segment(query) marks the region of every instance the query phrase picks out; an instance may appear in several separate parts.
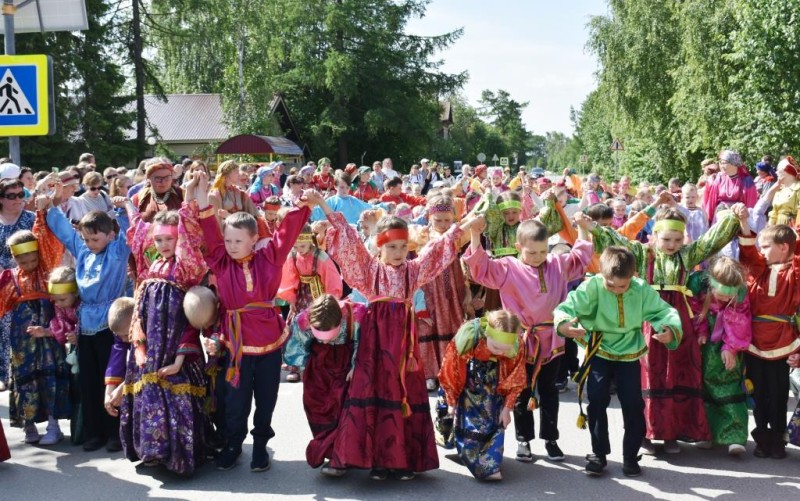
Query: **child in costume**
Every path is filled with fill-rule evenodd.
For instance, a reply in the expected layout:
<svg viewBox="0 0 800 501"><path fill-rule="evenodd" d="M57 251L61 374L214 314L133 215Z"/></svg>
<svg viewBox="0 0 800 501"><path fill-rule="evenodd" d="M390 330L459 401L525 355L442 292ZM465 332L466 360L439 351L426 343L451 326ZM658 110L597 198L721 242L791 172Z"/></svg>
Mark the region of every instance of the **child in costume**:
<svg viewBox="0 0 800 501"><path fill-rule="evenodd" d="M464 319L463 304L466 292L466 285L461 266L460 260L455 260L430 282L422 287L429 317L429 332L418 339L421 360L425 374L427 390L432 391L437 387L437 378L446 349ZM428 210L430 224L419 232L416 243L421 247L434 240L442 237L455 223L454 201L452 197L439 193L429 195ZM457 245L459 249L468 242L466 234Z"/></svg>
<svg viewBox="0 0 800 501"><path fill-rule="evenodd" d="M309 306L311 302L325 293L331 294L338 299L342 297L343 289L342 279L336 266L326 253L318 248L314 232L307 223L303 228L283 267L281 282L278 292L277 297L290 305L289 315L287 319L290 325L294 316L302 312ZM287 382L300 382L299 368L288 365Z"/></svg>
<svg viewBox="0 0 800 501"><path fill-rule="evenodd" d="M141 460L145 466L165 465L172 472L190 476L205 459L205 433L206 417L203 408L206 386L198 331L189 325L183 310L183 299L185 290L200 283L209 271L201 253L202 234L197 224L195 197L198 180L195 176L187 185L184 204L180 211L159 212L150 224L140 220L134 206L129 205L130 217L135 229L130 246L135 258L139 259L151 237L160 256L151 264L148 273L135 292L136 310L130 335L133 351L127 368L123 403L120 416L124 451L131 461Z"/></svg>
<svg viewBox="0 0 800 501"><path fill-rule="evenodd" d="M559 374L560 357L565 349L563 339L553 334L552 311L566 296L569 282L583 277L592 256L592 245L587 239L578 240L569 254L548 255L548 233L546 227L538 221L530 220L520 224L516 231L514 249L521 257L507 257L491 260L480 245L480 222L473 225L471 245L463 257L474 280L488 288L498 289L504 309L518 315L525 329L526 355L526 369L530 383L521 393L514 411L516 433L518 442L517 459L526 463L533 460L529 442L535 438L533 410L540 408L540 438L544 439L548 460L561 461L565 458L557 443L559 436L558 426L559 392L555 385ZM534 390L540 396L537 402Z"/></svg>
<svg viewBox="0 0 800 501"><path fill-rule="evenodd" d="M217 292L224 317L221 334L232 359L225 378L229 384L226 402L226 429L228 444L216 460L218 469L227 470L235 465L247 432L247 424L254 395L257 403L253 431L254 441L251 471L266 471L271 466L266 444L274 435L271 423L280 381L281 359L280 349L288 336L284 322L273 302L280 284L281 272L287 257L311 212L302 198L297 201L298 209L289 211L268 244L254 252L255 245L259 238L257 222L254 217L246 213L231 214L224 220L224 238L213 209L208 203L206 177L201 173L196 195L200 210L200 224L207 248L205 259L217 280Z"/></svg>
<svg viewBox="0 0 800 501"><path fill-rule="evenodd" d="M448 346L439 377L448 407L448 414L455 415L454 430L455 443L461 460L476 478L484 480L500 480L505 430L510 422L513 409L519 395L526 384L525 347L520 338L521 325L519 319L506 310L498 310L490 313L485 317L467 322L459 329L454 339Z"/></svg>
<svg viewBox="0 0 800 501"><path fill-rule="evenodd" d="M748 216L744 205L737 204L734 211L725 216L696 241L684 246L686 223L685 215L676 207L661 208L655 218L654 232L655 248L622 237L612 229L589 223L597 253L614 244L630 249L636 258L638 274L656 289L664 300L675 307L681 316L684 341L673 351L669 351L660 343L649 342L653 329L645 324L644 333L649 349L642 360L642 381L645 400L645 412L647 427L646 438L642 445L642 453L655 454L655 448L650 440L664 440L664 450L668 453L680 453L677 439L694 442L711 440L702 397L702 376L700 350L691 320L693 314L688 302L691 292L686 286L689 275L696 266L715 254L733 239L740 227L740 216Z"/></svg>
<svg viewBox="0 0 800 501"><path fill-rule="evenodd" d="M28 332L37 337L53 337L62 346L69 343L74 365L70 371L70 399L73 411L70 422L71 440L75 445L82 442L82 434L81 417L79 411L79 400L76 396L78 382L74 375L77 368L76 350L77 342L77 316L80 300L75 279L75 269L61 266L52 271L48 279L48 291L55 307L55 313L47 328L36 326L29 327ZM55 430L39 440L39 445L51 445L58 442L64 437L60 430ZM70 357L66 356L65 360L70 366Z"/></svg>
<svg viewBox="0 0 800 501"><path fill-rule="evenodd" d="M111 417L119 418L119 409L122 404L125 377L130 345L130 335L135 306L135 300L130 297L122 297L115 300L109 309L108 320L109 329L114 333L115 338L105 375L105 382L106 388L104 405L107 412Z"/></svg>
<svg viewBox="0 0 800 501"><path fill-rule="evenodd" d="M690 242L695 241L708 230L709 226L708 222L709 218L702 207L698 205L699 200L697 186L691 183L685 183L681 190L682 195L681 200L681 205L687 220L687 225L686 232Z"/></svg>
<svg viewBox="0 0 800 501"><path fill-rule="evenodd" d="M64 249L45 224L44 209L50 201L41 197L36 202L38 209L33 231L21 230L12 235L5 241L18 267L0 272L0 316L11 313L11 379L9 405L11 426L24 428L26 443L40 443L44 440L44 445L53 445L63 439L58 420L71 417L71 406L69 396L69 369L65 359L66 355L63 347L48 329L44 328L54 316L48 292L47 276L61 261ZM36 423L47 422L47 433L42 437L38 432Z"/></svg>
<svg viewBox="0 0 800 501"><path fill-rule="evenodd" d="M79 312L78 354L80 371L81 404L86 440L83 445L84 450L93 451L105 446L110 453L121 450L118 419L108 415L104 409L105 391L104 376L115 339L108 327L108 310L115 299L124 295L127 281L127 262L130 252L126 239L127 219L119 219L120 226L104 212L94 211L83 216L77 230L58 208L50 208L47 213L47 224L65 247L76 259L76 277L82 303ZM124 198L116 197L112 200L118 206L126 202Z"/></svg>
<svg viewBox="0 0 800 501"><path fill-rule="evenodd" d="M263 214L263 218L266 225L267 238L271 238L277 230L277 227L280 222L280 213L282 206L279 196L271 196L266 198L262 206Z"/></svg>
<svg viewBox="0 0 800 501"><path fill-rule="evenodd" d="M752 312L752 340L745 357L747 378L752 381L753 391L755 428L751 433L756 443L754 455L761 458L769 457L781 459L786 457L784 437L789 389L789 357L800 350L800 338L794 316L800 306L800 256L797 252L797 236L790 226L783 225L769 226L757 234L760 250L755 247L756 240L749 228L744 229L739 239L741 263L747 271L747 286Z"/></svg>
<svg viewBox="0 0 800 501"><path fill-rule="evenodd" d="M601 475L607 464L607 456L611 451L608 433L607 408L610 402L610 386L613 378L616 384L624 422L623 453L623 472L627 477L640 475L638 450L645 435L644 402L642 398L640 360L648 350L642 330L643 323L647 322L653 330L651 338L672 351L681 343L681 320L677 311L668 304L643 280L634 276L637 264L634 255L624 247L608 247L601 257L601 274L593 276L568 295L566 300L555 309L554 322L559 335L574 339L586 349L584 360L575 379L579 383L578 398L580 404L585 384L588 397L588 419L593 454L587 456L586 472L593 475ZM580 428L587 427L582 405L578 423Z"/></svg>
<svg viewBox="0 0 800 501"><path fill-rule="evenodd" d="M340 301L332 294L323 294L314 300L309 307L297 316L292 324L292 335L287 344L283 359L288 365L303 368L303 404L313 436L306 449L306 460L313 469L319 467L326 459L330 459L339 424L339 420L349 382L352 378L355 356L358 344L358 331L366 311L366 306L348 301ZM345 469L333 468L328 461L322 468L321 473L328 476L340 476L346 473Z"/></svg>
<svg viewBox="0 0 800 501"><path fill-rule="evenodd" d="M451 229L441 238L427 245L416 259L408 261L408 225L394 216L379 221L376 241L381 258L372 257L356 232L339 213L334 213L318 194L309 194L309 200L321 206L332 225L326 236L328 252L338 264L347 283L368 297L369 305L362 327L352 383L349 387L331 458L331 467L340 469L351 467L372 469L370 477L377 480L386 479L389 470L395 470L397 478L406 480L414 478L415 473L437 468L438 464L424 374L419 365L419 353L411 298L415 290L429 282L457 257L456 243L469 223Z"/></svg>
<svg viewBox="0 0 800 501"><path fill-rule="evenodd" d="M713 444L728 446L729 455L740 455L744 453L747 440L747 428L748 414L743 386L744 377L742 352L746 352L752 339L750 302L747 296L745 271L739 263L728 257L720 257L713 260L706 273L707 287L703 294L698 290L691 302L695 312L693 323L700 344L703 363L703 390L706 414L711 432ZM703 443L701 447L711 448L711 443Z"/></svg>

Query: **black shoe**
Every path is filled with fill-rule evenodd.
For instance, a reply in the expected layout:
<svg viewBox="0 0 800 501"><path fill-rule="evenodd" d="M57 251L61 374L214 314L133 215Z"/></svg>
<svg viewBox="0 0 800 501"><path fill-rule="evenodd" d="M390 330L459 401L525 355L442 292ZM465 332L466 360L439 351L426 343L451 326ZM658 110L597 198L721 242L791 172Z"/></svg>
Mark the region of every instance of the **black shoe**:
<svg viewBox="0 0 800 501"><path fill-rule="evenodd" d="M545 441L545 447L547 454L547 460L553 462L557 462L564 461L565 457L562 451L555 440L551 441Z"/></svg>
<svg viewBox="0 0 800 501"><path fill-rule="evenodd" d="M101 448L106 444L108 440L102 437L94 437L84 442L83 447L84 451L89 451L87 452L95 451Z"/></svg>
<svg viewBox="0 0 800 501"><path fill-rule="evenodd" d="M641 459L641 455L633 458L625 458L623 462L623 474L628 477L637 477L641 475L642 471L639 465L639 460Z"/></svg>
<svg viewBox="0 0 800 501"><path fill-rule="evenodd" d="M120 439L115 437L108 440L106 446L106 450L111 453L118 452L122 450L122 445Z"/></svg>
<svg viewBox="0 0 800 501"><path fill-rule="evenodd" d="M587 474L598 476L603 474L604 470L607 465L607 461L605 456L599 456L592 454L586 456L587 463L585 467L585 470Z"/></svg>
<svg viewBox="0 0 800 501"><path fill-rule="evenodd" d="M771 457L770 450L764 447L760 444L756 443L756 446L753 452L753 455L758 458L767 458Z"/></svg>
<svg viewBox="0 0 800 501"><path fill-rule="evenodd" d="M252 453L252 455L250 467L252 472L261 472L266 471L270 469L270 459L265 445L263 446L254 446Z"/></svg>
<svg viewBox="0 0 800 501"><path fill-rule="evenodd" d="M616 381L612 380L610 383L609 388L609 394L614 395L617 393L617 386Z"/></svg>
<svg viewBox="0 0 800 501"><path fill-rule="evenodd" d="M566 392L568 389L568 380L569 379L565 378L564 379L560 379L555 383L555 387L559 392L560 393Z"/></svg>
<svg viewBox="0 0 800 501"><path fill-rule="evenodd" d="M386 480L388 477L388 470L384 468L373 468L369 474L369 478L373 480Z"/></svg>
<svg viewBox="0 0 800 501"><path fill-rule="evenodd" d="M395 470L393 473L395 479L402 481L406 481L414 479L416 475L413 471L401 470Z"/></svg>
<svg viewBox="0 0 800 501"><path fill-rule="evenodd" d="M217 470L228 470L235 466L236 461L241 453L241 448L233 448L235 447L227 447L220 453L215 462Z"/></svg>

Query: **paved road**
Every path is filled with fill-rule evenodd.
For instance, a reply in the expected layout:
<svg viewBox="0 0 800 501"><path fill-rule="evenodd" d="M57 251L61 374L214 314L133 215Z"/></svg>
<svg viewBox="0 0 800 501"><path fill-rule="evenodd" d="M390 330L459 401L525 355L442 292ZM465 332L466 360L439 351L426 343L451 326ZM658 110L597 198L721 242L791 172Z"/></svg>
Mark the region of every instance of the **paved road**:
<svg viewBox="0 0 800 501"><path fill-rule="evenodd" d="M441 468L409 482L369 480L364 471L351 471L342 479L327 479L308 467L304 459L304 450L310 434L302 409L302 384L283 383L273 426L278 436L269 443L274 460L272 469L264 473L250 473L249 466L250 439L237 468L222 473L209 466L202 467L191 480L180 478L160 469L143 469L117 455L111 457L103 451L88 453L65 442L50 448L23 445L21 430L8 427L8 393L0 394L0 413L12 450L13 460L0 464L0 500L131 500L144 498L210 500L282 498L313 499L509 499L514 496L530 499L586 500L602 498L617 500L638 499L702 500L719 499L796 499L800 492L800 449L790 448L787 460L757 459L751 455L753 444L748 444L748 455L741 459L730 459L724 450L704 451L682 444L682 453L678 455L647 457L642 462L644 475L634 480L622 476L620 454L622 423L617 404L610 412L613 453L606 476L602 478L587 477L582 472L584 455L589 452L589 433L574 426L578 411L574 388L562 395L560 444L568 458L563 464L551 464L541 459L530 465L513 461L516 445L513 435L507 434L503 482L496 485L476 482L464 468L445 458L445 451L440 450ZM535 454L545 453L539 440L534 447ZM67 422L61 424L68 431Z"/></svg>

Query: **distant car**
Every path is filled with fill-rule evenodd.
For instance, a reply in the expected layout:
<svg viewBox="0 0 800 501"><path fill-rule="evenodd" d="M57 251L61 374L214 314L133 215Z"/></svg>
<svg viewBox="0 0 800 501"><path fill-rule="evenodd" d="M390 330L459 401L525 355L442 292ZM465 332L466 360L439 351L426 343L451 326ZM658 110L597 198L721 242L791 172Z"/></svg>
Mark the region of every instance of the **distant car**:
<svg viewBox="0 0 800 501"><path fill-rule="evenodd" d="M529 175L534 178L538 178L546 176L545 175L545 170L539 167L534 167L536 168L531 169Z"/></svg>

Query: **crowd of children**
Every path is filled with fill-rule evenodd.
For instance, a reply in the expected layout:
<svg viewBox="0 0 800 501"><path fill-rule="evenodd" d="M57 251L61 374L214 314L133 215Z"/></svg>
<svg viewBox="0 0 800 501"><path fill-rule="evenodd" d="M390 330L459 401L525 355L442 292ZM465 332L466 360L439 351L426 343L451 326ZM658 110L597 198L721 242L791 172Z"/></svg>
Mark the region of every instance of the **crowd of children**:
<svg viewBox="0 0 800 501"><path fill-rule="evenodd" d="M559 397L569 375L578 384L579 428L589 428L590 447L585 473L601 476L611 453L607 408L615 391L623 416L622 471L627 476L639 476L641 454L680 453L682 441L703 448L724 445L732 456L746 453L749 401L753 404L755 457L785 458L787 442L800 446L800 407L786 427L790 371L800 366L800 257L795 226L800 222L799 165L789 156L772 170L769 157L762 160L755 182L737 153L726 150L707 163L697 183L631 187L629 177L607 185L594 172L583 179L568 169L553 182L541 172L464 166L460 179L423 163L403 179L387 162L335 171L327 157L283 178L281 162L248 170L229 160L220 165L213 180L203 164L176 165L162 157L144 162L131 196L105 194L100 174L83 176L89 207L76 221L65 213L74 190L66 190L63 176L45 174L31 196L30 226L4 235L3 247L13 259L0 270L0 356L8 355L11 426L23 427L27 444L52 445L64 439L58 420L70 419L70 440L88 450L122 451L129 460L188 476L211 458L221 471L237 465L254 402L252 472L271 467L267 447L283 368L288 382L302 381L304 409L313 438L305 450L308 464L326 476L341 477L350 469L366 469L371 478L408 480L440 466L436 446L456 449L458 459L478 480L502 480L504 431L514 421L518 461L532 462L536 410L546 459L560 462ZM1 180L0 207L26 195L17 180ZM8 448L0 427L0 461L8 457ZM774 170L777 180L762 182ZM47 423L43 436L36 424Z"/></svg>

